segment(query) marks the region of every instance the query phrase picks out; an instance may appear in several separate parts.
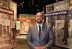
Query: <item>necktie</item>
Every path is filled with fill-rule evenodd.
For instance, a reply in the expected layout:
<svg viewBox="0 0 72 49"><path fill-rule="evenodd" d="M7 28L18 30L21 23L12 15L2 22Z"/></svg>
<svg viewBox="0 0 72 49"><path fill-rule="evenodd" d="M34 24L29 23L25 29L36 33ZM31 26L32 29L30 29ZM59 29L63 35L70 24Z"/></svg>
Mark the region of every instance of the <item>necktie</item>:
<svg viewBox="0 0 72 49"><path fill-rule="evenodd" d="M40 39L41 31L41 26L39 24L39 37Z"/></svg>

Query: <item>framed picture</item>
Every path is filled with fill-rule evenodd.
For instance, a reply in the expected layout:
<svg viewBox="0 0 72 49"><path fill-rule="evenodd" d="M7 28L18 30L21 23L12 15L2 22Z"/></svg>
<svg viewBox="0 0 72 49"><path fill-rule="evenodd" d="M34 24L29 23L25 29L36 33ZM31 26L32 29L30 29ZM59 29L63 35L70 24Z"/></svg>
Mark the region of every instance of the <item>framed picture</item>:
<svg viewBox="0 0 72 49"><path fill-rule="evenodd" d="M54 11L54 5L47 5L46 8L46 13Z"/></svg>
<svg viewBox="0 0 72 49"><path fill-rule="evenodd" d="M64 45L64 42L62 41L64 36L64 20L56 20L55 23L55 43L60 45Z"/></svg>

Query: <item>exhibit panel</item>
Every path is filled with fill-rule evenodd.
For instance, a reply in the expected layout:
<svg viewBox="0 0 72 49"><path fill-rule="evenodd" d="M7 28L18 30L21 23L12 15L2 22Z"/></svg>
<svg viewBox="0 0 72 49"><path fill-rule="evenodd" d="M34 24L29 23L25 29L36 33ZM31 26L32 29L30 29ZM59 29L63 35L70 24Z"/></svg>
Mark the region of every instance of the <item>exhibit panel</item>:
<svg viewBox="0 0 72 49"><path fill-rule="evenodd" d="M54 44L61 47L69 48L68 41L69 36L68 27L68 22L70 22L66 19L68 19L67 16L67 10L61 10L63 11L59 11L47 13L45 14L47 21L46 19L46 23L48 20L48 25L49 23L51 27L52 27L55 39L54 37L55 44L54 42ZM48 19L47 20L47 18L48 18Z"/></svg>
<svg viewBox="0 0 72 49"><path fill-rule="evenodd" d="M29 27L33 25L34 23L35 25L35 17L34 16L36 15L24 14L20 15L20 18L17 19L20 21L20 25L19 34L22 35L27 35Z"/></svg>
<svg viewBox="0 0 72 49"><path fill-rule="evenodd" d="M69 34L69 18L71 18L67 15L69 15L69 10L68 9L69 5L69 1L67 0L59 2L58 2L51 5L47 5L46 8L47 9L48 9L47 6L49 7L50 6L54 7L51 9L54 9L50 11L51 10L47 11L49 10L46 10L46 15L45 13L46 19L46 23L51 26L52 30L53 28L54 38L54 45L61 47L68 48L69 48L69 37L70 39Z"/></svg>
<svg viewBox="0 0 72 49"><path fill-rule="evenodd" d="M15 29L15 25L13 25L11 24L15 24L12 22L15 21L14 18L14 11L10 9L10 0L0 0L0 49L13 49L11 48L15 47L16 44L15 40L16 41L14 33L16 32L13 32L12 28L14 27L12 26L14 26Z"/></svg>
<svg viewBox="0 0 72 49"><path fill-rule="evenodd" d="M68 28L69 32L69 39L68 40L70 49L72 49L72 0L69 0L69 9L68 13L69 21L69 28L68 26L69 30Z"/></svg>

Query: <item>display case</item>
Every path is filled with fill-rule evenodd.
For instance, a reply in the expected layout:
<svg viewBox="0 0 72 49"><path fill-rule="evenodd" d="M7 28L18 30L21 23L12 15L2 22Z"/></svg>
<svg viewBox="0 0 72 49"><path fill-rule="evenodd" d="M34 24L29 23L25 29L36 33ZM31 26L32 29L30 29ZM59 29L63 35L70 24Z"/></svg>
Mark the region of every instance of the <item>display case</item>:
<svg viewBox="0 0 72 49"><path fill-rule="evenodd" d="M2 7L0 5L0 49L9 49L13 48L16 43L14 38L12 37L14 37L11 26L12 26L11 22L12 24L12 20L13 22L14 20L13 21L14 13L11 9L6 9L8 8Z"/></svg>
<svg viewBox="0 0 72 49"><path fill-rule="evenodd" d="M54 43L57 47L58 46L66 48L69 48L68 42L69 34L68 29L69 25L67 24L69 24L68 11L69 10L61 10L63 11L58 11L47 13L45 14L47 21L46 19L47 24L49 24L53 30L54 38ZM47 20L47 18L48 18L48 19Z"/></svg>
<svg viewBox="0 0 72 49"><path fill-rule="evenodd" d="M68 28L69 34L69 39L68 40L70 49L72 49L72 7L71 5L68 12L69 22L69 28L68 26L69 30Z"/></svg>

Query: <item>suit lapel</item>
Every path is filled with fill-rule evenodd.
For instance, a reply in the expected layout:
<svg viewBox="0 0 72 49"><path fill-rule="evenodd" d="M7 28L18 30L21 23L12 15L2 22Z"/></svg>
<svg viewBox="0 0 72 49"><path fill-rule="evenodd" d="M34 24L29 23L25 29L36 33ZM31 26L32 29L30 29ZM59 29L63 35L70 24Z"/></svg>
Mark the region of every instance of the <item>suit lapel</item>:
<svg viewBox="0 0 72 49"><path fill-rule="evenodd" d="M46 25L44 23L42 27L42 32L44 32L46 27Z"/></svg>
<svg viewBox="0 0 72 49"><path fill-rule="evenodd" d="M45 37L47 33L46 24L43 24L42 29L41 36L41 40ZM34 34L33 32L35 38L39 39L39 34L37 26L37 24L35 24L33 30Z"/></svg>
<svg viewBox="0 0 72 49"><path fill-rule="evenodd" d="M42 35L41 33L42 36L42 40L47 34L46 24L43 24L42 31Z"/></svg>
<svg viewBox="0 0 72 49"><path fill-rule="evenodd" d="M33 29L35 34L38 39L39 39L39 34L37 26L37 24L35 24L34 29Z"/></svg>
<svg viewBox="0 0 72 49"><path fill-rule="evenodd" d="M36 32L37 34L38 32L37 24L36 23L34 28L36 29L34 29Z"/></svg>

